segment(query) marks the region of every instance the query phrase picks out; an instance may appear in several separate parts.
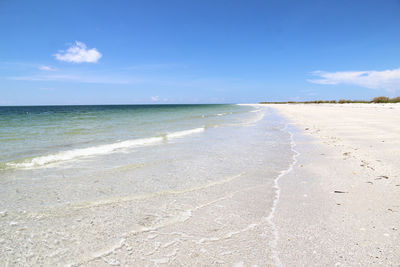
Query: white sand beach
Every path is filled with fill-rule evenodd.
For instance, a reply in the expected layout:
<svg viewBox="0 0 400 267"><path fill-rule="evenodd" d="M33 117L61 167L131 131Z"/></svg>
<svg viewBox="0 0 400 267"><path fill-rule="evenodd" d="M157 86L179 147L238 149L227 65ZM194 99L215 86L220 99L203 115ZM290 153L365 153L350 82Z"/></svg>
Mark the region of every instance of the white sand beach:
<svg viewBox="0 0 400 267"><path fill-rule="evenodd" d="M292 172L280 179L281 195L274 219L279 232L278 251L282 266L399 266L400 260L400 105L394 104L273 104L268 106L276 110L290 120L294 130L296 149L300 154Z"/></svg>
<svg viewBox="0 0 400 267"><path fill-rule="evenodd" d="M0 67L0 266L42 266L97 267L122 266L145 267L259 267L400 266L400 0L344 1L128 1L0 1L0 27L2 35Z"/></svg>
<svg viewBox="0 0 400 267"><path fill-rule="evenodd" d="M169 133L169 137L180 136L156 145L150 145L108 154L30 168L23 167L4 169L0 177L0 261L5 266L111 266L379 266L400 266L400 129L399 125L400 105L350 104L299 104L275 105L254 105L256 109L234 106L212 107L210 120L223 119L221 126ZM214 108L238 109L239 113L222 112ZM113 124L122 121L125 116L114 118ZM128 142L110 143L119 146ZM95 145L89 150L97 152ZM79 149L72 152L89 151Z"/></svg>

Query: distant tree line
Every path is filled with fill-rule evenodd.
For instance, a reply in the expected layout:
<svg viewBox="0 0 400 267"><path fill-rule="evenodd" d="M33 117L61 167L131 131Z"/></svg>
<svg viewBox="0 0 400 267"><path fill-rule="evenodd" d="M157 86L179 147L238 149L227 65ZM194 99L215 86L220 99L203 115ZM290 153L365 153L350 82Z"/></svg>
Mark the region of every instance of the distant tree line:
<svg viewBox="0 0 400 267"><path fill-rule="evenodd" d="M319 104L326 103L335 104L356 103L400 103L400 97L397 97L391 98L383 96L378 96L380 97L376 97L369 101L363 100L347 100L343 99L337 100L324 100L304 101L298 101L268 102L260 102L260 104L294 104L298 103L309 104Z"/></svg>

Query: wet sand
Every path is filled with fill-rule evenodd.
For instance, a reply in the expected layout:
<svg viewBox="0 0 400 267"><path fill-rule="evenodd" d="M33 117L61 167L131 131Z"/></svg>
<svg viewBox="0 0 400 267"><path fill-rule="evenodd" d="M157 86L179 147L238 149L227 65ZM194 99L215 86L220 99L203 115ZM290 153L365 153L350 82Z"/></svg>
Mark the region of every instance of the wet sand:
<svg viewBox="0 0 400 267"><path fill-rule="evenodd" d="M285 105L267 105L289 119L294 136L295 148L300 154L293 170L280 180L281 194L274 219L279 235L277 249L280 260L284 266L400 266L400 104L347 104L341 105L319 104L305 104Z"/></svg>

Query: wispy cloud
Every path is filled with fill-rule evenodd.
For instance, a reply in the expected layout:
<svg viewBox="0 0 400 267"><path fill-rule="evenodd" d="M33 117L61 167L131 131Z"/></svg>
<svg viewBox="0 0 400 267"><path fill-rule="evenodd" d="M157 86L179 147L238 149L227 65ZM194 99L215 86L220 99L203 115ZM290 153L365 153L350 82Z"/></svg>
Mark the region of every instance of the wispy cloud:
<svg viewBox="0 0 400 267"><path fill-rule="evenodd" d="M96 63L102 56L102 54L95 48L89 49L88 50L86 45L82 42L76 41L74 45L73 45L65 51L59 51L59 53L55 54L56 59L62 61L70 62L75 63L81 63L85 62L90 63Z"/></svg>
<svg viewBox="0 0 400 267"><path fill-rule="evenodd" d="M50 66L42 65L41 64L38 68L39 70L48 71L56 71L57 69Z"/></svg>
<svg viewBox="0 0 400 267"><path fill-rule="evenodd" d="M167 98L162 98L159 96L151 96L151 98L150 98L152 102L156 102L160 103L163 102L165 103L169 101L169 99Z"/></svg>
<svg viewBox="0 0 400 267"><path fill-rule="evenodd" d="M22 81L43 81L66 82L88 83L111 84L131 84L138 81L133 78L122 77L106 76L101 76L97 75L93 76L87 75L84 76L71 74L61 74L57 75L35 75L7 77L11 80Z"/></svg>
<svg viewBox="0 0 400 267"><path fill-rule="evenodd" d="M228 77L198 77L191 75L140 75L129 73L116 73L112 70L94 71L81 70L65 71L60 69L56 72L52 72L28 73L24 75L17 75L2 77L6 79L16 81L34 81L40 83L48 83L48 85L39 84L40 86L47 87L57 87L55 83L77 83L102 84L129 85L132 90L148 90L150 94L146 96L147 101L162 102L169 102L174 101L173 96L168 97L168 99L164 99L165 96L160 96L157 92L152 92L153 88L157 88L157 91L162 90L168 91L191 90L202 92L204 91L219 94L228 94L232 92L238 92L236 93L247 92L250 88L260 90L265 88L265 83L255 82Z"/></svg>
<svg viewBox="0 0 400 267"><path fill-rule="evenodd" d="M179 68L184 69L188 68L188 66L183 64L173 63L159 63L157 64L145 64L129 66L121 68L123 70L133 70L146 71L165 70L174 69Z"/></svg>
<svg viewBox="0 0 400 267"><path fill-rule="evenodd" d="M4 69L16 71L32 70L33 69L37 70L41 66L39 63L21 62L4 61L0 61L0 69Z"/></svg>
<svg viewBox="0 0 400 267"><path fill-rule="evenodd" d="M345 84L355 85L367 88L374 89L382 89L386 90L390 92L394 92L400 90L400 68L396 69L379 71L372 70L368 71L354 71L332 72L315 71L312 74L321 78L319 79L309 79L308 81L312 83L328 85Z"/></svg>
<svg viewBox="0 0 400 267"><path fill-rule="evenodd" d="M12 80L23 81L79 81L80 79L80 77L79 76L69 75L29 75L27 76L17 76L9 77L8 79Z"/></svg>

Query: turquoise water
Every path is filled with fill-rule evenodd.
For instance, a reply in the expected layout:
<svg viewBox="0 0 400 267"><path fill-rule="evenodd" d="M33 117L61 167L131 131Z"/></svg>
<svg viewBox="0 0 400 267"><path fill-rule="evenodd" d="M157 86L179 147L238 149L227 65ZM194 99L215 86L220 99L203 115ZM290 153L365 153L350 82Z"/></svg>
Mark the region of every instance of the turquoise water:
<svg viewBox="0 0 400 267"><path fill-rule="evenodd" d="M235 105L119 105L117 106L45 106L23 107L0 107L0 163L2 168L11 167L33 167L64 160L71 160L81 157L114 152L116 150L145 143L157 142L157 138L149 141L148 138L160 137L166 140L168 134L192 130L199 131L214 127L237 123L246 118L246 113L252 108ZM70 151L68 157L56 153ZM135 141L131 145L128 141ZM103 145L109 145L108 149Z"/></svg>

